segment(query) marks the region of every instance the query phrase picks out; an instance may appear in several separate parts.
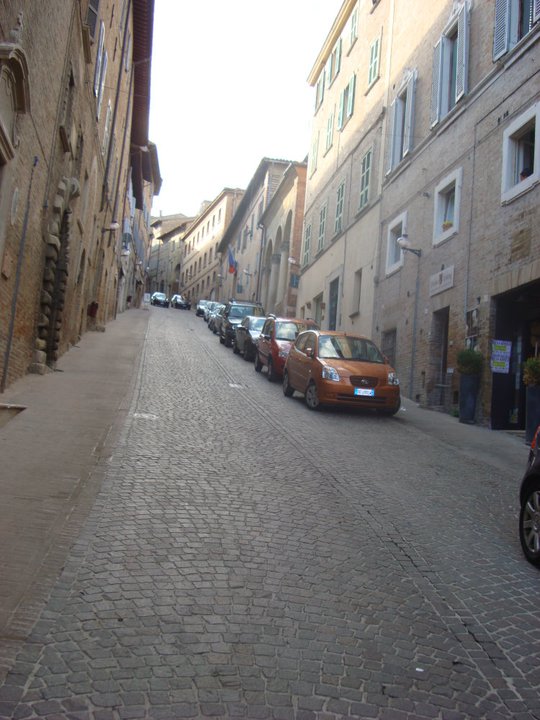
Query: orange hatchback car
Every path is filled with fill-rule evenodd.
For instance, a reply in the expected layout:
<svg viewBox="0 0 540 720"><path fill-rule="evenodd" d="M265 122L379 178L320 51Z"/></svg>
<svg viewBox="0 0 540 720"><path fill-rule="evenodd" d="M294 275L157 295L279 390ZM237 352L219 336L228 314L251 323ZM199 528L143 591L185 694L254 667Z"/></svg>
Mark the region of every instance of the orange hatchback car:
<svg viewBox="0 0 540 720"><path fill-rule="evenodd" d="M323 331L307 330L298 336L288 355L283 375L283 393L290 398L295 390L304 394L307 407L315 411L320 405L342 405L376 409L381 413L392 415L398 411L401 403L399 381L394 370L374 343L365 337L337 331Z"/></svg>

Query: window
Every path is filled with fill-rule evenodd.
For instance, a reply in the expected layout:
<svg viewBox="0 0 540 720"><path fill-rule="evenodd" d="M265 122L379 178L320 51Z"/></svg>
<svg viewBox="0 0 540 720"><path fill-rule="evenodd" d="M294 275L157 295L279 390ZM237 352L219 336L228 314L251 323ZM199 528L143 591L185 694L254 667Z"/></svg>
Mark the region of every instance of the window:
<svg viewBox="0 0 540 720"><path fill-rule="evenodd" d="M402 86L400 91L392 104L390 114L390 151L388 167L388 172L398 165L405 156L412 150L414 137L414 112L415 92L417 73L413 70L406 78Z"/></svg>
<svg viewBox="0 0 540 720"><path fill-rule="evenodd" d="M302 259L302 265L305 266L309 263L310 252L311 238L311 225L306 225L304 233L304 241Z"/></svg>
<svg viewBox="0 0 540 720"><path fill-rule="evenodd" d="M431 123L432 127L445 117L467 91L468 69L469 8L466 1L453 17L437 43L434 50L432 88Z"/></svg>
<svg viewBox="0 0 540 720"><path fill-rule="evenodd" d="M341 51L342 43L341 38L338 41L326 63L325 72L328 83L329 88L339 73L341 64Z"/></svg>
<svg viewBox="0 0 540 720"><path fill-rule="evenodd" d="M325 150L325 154L332 147L333 141L334 112L333 109L327 120L326 135Z"/></svg>
<svg viewBox="0 0 540 720"><path fill-rule="evenodd" d="M355 85L356 76L354 74L348 84L342 92L340 96L338 119L338 129L341 130L353 113L354 107Z"/></svg>
<svg viewBox="0 0 540 720"><path fill-rule="evenodd" d="M536 0L495 0L495 20L493 44L493 60L497 60L516 45L519 41L529 33L535 22L540 21L540 3Z"/></svg>
<svg viewBox="0 0 540 720"><path fill-rule="evenodd" d="M94 96L98 97L100 83L101 73L101 66L103 58L105 28L104 22L100 22L100 30L98 43L96 53L96 61L94 73L94 81L93 86Z"/></svg>
<svg viewBox="0 0 540 720"><path fill-rule="evenodd" d="M102 154L105 155L108 149L111 128L112 118L112 105L109 99L107 106L107 111L105 123L104 130L102 145Z"/></svg>
<svg viewBox="0 0 540 720"><path fill-rule="evenodd" d="M343 181L338 188L337 193L336 211L335 220L335 229L334 227L335 235L342 231L342 226L344 203L344 194L345 184Z"/></svg>
<svg viewBox="0 0 540 720"><path fill-rule="evenodd" d="M379 75L380 41L380 38L377 38L370 47L370 54L368 70L368 85L369 87L378 79Z"/></svg>
<svg viewBox="0 0 540 720"><path fill-rule="evenodd" d="M324 98L325 82L325 69L323 69L321 74L317 82L316 86L315 107L316 112L322 103Z"/></svg>
<svg viewBox="0 0 540 720"><path fill-rule="evenodd" d="M319 215L319 220L318 241L317 252L321 252L324 247L326 228L327 205L325 204L320 208Z"/></svg>
<svg viewBox="0 0 540 720"><path fill-rule="evenodd" d="M403 252L397 241L407 233L407 215L404 213L399 216L390 224L388 229L386 267L386 273L388 274L393 272L401 267L403 263Z"/></svg>
<svg viewBox="0 0 540 720"><path fill-rule="evenodd" d="M437 244L445 240L459 231L459 215L462 180L462 169L459 168L440 182L435 189L434 214L434 224L433 243Z"/></svg>
<svg viewBox="0 0 540 720"><path fill-rule="evenodd" d="M367 206L369 199L369 193L371 172L372 154L371 148L362 158L361 166L360 189L360 195L359 208L360 210Z"/></svg>
<svg viewBox="0 0 540 720"><path fill-rule="evenodd" d="M89 29L90 36L92 39L95 38L95 34L97 23L99 3L99 0L89 0L86 23Z"/></svg>
<svg viewBox="0 0 540 720"><path fill-rule="evenodd" d="M502 201L506 202L521 194L537 184L540 179L540 150L536 139L540 125L540 102L537 102L513 121L505 130L503 134L502 185Z"/></svg>

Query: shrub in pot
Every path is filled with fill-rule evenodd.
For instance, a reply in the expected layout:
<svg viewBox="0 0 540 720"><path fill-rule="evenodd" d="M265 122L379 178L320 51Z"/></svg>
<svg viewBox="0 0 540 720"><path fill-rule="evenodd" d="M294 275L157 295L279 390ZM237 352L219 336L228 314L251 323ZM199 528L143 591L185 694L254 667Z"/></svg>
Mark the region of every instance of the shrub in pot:
<svg viewBox="0 0 540 720"><path fill-rule="evenodd" d="M478 351L468 348L460 351L457 356L457 369L460 374L459 389L459 422L471 424L475 422L476 407L480 384L480 377L483 365L483 355Z"/></svg>

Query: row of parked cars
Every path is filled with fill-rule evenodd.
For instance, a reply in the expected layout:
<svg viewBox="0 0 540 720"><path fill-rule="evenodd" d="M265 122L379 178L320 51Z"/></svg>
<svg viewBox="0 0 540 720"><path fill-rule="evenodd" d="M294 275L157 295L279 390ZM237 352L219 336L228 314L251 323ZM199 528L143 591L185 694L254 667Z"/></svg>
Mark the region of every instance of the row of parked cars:
<svg viewBox="0 0 540 720"><path fill-rule="evenodd" d="M231 302L226 304L202 301L197 305L197 315L204 316L210 330L219 335L220 342L248 361L254 362L255 371L260 373L266 367L268 381L281 379L284 396L290 397L297 391L303 394L308 408L315 410L324 404L374 408L384 414L394 414L400 408L400 393L399 382L394 370L374 343L367 338L344 332L321 331L314 321L266 316L261 305L254 303ZM540 567L540 426L532 442L526 470L520 488L519 536L524 555L533 564Z"/></svg>
<svg viewBox="0 0 540 720"><path fill-rule="evenodd" d="M254 362L255 371L261 373L264 367L269 381L281 380L284 395L289 398L296 392L303 393L307 407L314 410L324 405L339 405L374 409L383 414L394 415L401 405L399 381L395 371L373 341L366 337L342 331L321 330L314 320L266 315L261 303L233 301L223 304L211 301L200 300L195 313L205 318L210 330L219 336L220 342L248 361Z"/></svg>

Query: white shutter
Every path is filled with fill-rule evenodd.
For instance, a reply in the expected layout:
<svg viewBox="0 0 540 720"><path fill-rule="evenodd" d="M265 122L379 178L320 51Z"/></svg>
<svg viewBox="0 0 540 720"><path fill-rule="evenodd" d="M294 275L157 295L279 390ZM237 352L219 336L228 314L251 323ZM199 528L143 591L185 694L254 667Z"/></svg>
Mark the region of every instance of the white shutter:
<svg viewBox="0 0 540 720"><path fill-rule="evenodd" d="M457 58L456 79L456 102L467 93L468 87L468 68L469 46L469 12L468 3L464 3L458 14Z"/></svg>
<svg viewBox="0 0 540 720"><path fill-rule="evenodd" d="M509 48L510 12L510 4L511 0L495 0L495 14L493 44L493 60L495 61L507 52ZM538 5L540 0L536 0Z"/></svg>
<svg viewBox="0 0 540 720"><path fill-rule="evenodd" d="M103 97L108 61L108 54L105 50L103 54L103 59L101 65L101 75L100 80L99 91L97 101L97 106L96 117L99 119Z"/></svg>
<svg viewBox="0 0 540 720"><path fill-rule="evenodd" d="M396 129L396 112L398 99L396 98L393 102L390 109L389 118L388 134L389 140L389 147L388 160L387 173L391 172L395 164L396 146L396 139L395 135Z"/></svg>
<svg viewBox="0 0 540 720"><path fill-rule="evenodd" d="M355 90L355 82L357 76L353 75L349 83L348 89L347 108L347 118L351 117L353 113L354 108Z"/></svg>
<svg viewBox="0 0 540 720"><path fill-rule="evenodd" d="M94 76L94 94L97 98L98 95L100 78L101 76L101 65L103 53L105 26L101 21L100 26L99 40L98 42L96 54L96 62Z"/></svg>
<svg viewBox="0 0 540 720"><path fill-rule="evenodd" d="M414 114L415 98L416 80L417 74L415 69L411 74L408 80L407 85L406 99L404 111L405 115L404 122L403 152L403 156L407 155L412 150L414 142Z"/></svg>
<svg viewBox="0 0 540 720"><path fill-rule="evenodd" d="M340 95L339 102L338 116L337 125L338 130L341 130L344 124L345 112L345 90L343 90Z"/></svg>
<svg viewBox="0 0 540 720"><path fill-rule="evenodd" d="M540 0L534 0L533 11L533 22L535 22L540 21Z"/></svg>
<svg viewBox="0 0 540 720"><path fill-rule="evenodd" d="M434 51L432 77L431 117L431 125L432 127L439 122L441 109L440 108L441 81L442 63L442 54L443 44L441 40L439 40L434 47Z"/></svg>
<svg viewBox="0 0 540 720"><path fill-rule="evenodd" d="M342 43L342 39L340 38L337 45L336 52L336 59L334 72L334 76L338 74L340 70L341 66L341 57Z"/></svg>

